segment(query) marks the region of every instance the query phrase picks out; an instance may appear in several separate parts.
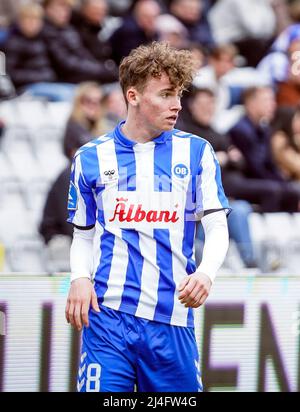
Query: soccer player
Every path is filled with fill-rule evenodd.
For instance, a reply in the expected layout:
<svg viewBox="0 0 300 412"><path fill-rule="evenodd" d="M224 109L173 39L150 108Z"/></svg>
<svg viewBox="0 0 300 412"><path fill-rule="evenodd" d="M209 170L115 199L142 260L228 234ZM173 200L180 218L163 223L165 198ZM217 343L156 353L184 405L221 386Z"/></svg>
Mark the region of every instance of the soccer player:
<svg viewBox="0 0 300 412"><path fill-rule="evenodd" d="M193 66L190 52L173 49L165 43L156 42L136 48L120 64L120 81L128 108L127 117L112 132L98 138L81 147L75 155L72 167L68 207L69 221L75 226L71 251L71 285L66 307L66 319L80 331L83 326L82 347L77 386L78 391L132 392L135 384L138 391L157 392L202 391L198 352L194 333L193 310L205 302L217 271L223 262L228 247L227 214L229 207L221 184L220 167L210 144L200 137L174 129L179 112L182 92L192 82ZM202 262L198 268L195 264L193 248L196 222L201 219L206 236Z"/></svg>

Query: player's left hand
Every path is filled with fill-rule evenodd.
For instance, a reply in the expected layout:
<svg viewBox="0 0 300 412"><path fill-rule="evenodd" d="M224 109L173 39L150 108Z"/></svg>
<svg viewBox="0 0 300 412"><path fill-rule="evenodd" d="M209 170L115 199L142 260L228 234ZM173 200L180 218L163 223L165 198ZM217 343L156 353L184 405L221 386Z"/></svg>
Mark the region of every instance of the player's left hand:
<svg viewBox="0 0 300 412"><path fill-rule="evenodd" d="M200 272L196 272L191 275L186 276L180 284L178 289L179 293L178 298L182 304L183 304L187 307L197 308L203 304L207 298L209 294L211 288L212 282L210 278L204 273Z"/></svg>

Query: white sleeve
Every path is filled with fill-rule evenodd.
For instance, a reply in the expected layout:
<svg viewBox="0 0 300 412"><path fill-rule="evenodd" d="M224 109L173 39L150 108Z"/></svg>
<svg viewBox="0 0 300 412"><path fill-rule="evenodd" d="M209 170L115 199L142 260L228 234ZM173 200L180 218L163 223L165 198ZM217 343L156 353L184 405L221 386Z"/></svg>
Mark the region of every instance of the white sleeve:
<svg viewBox="0 0 300 412"><path fill-rule="evenodd" d="M201 222L203 226L205 238L202 261L197 269L197 272L204 272L211 280L213 282L218 270L221 266L225 258L229 244L229 239L227 221L225 210L219 210L221 211L213 212L201 218Z"/></svg>
<svg viewBox="0 0 300 412"><path fill-rule="evenodd" d="M71 282L76 279L84 277L91 279L92 275L93 265L93 240L95 232L95 228L88 230L81 230L75 227L74 226L73 238L70 253L71 280Z"/></svg>

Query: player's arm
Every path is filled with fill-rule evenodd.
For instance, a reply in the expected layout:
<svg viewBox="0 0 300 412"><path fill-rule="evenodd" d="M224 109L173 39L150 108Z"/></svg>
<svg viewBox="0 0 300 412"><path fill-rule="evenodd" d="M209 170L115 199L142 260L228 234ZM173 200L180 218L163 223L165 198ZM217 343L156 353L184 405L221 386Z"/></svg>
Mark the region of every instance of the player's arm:
<svg viewBox="0 0 300 412"><path fill-rule="evenodd" d="M68 202L68 209L69 213L68 222L74 225L73 239L70 252L71 278L71 284L66 306L65 313L67 321L79 330L81 330L83 324L88 327L88 313L90 305L99 312L96 296L91 279L93 267L93 240L95 231L96 215L96 209L97 209L91 182L85 175L84 170L86 160L84 155L79 154L74 157L71 170L70 183Z"/></svg>
<svg viewBox="0 0 300 412"><path fill-rule="evenodd" d="M203 216L201 220L204 229L205 237L205 241L202 260L200 265L194 274L186 276L179 286L179 299L181 303L188 307L198 307L203 304L208 296L213 281L219 268L222 264L228 250L229 240L226 215L230 210L230 208L222 186L220 165L211 145L207 142L202 153L199 171L200 175L197 181L196 190L196 218Z"/></svg>
<svg viewBox="0 0 300 412"><path fill-rule="evenodd" d="M95 229L81 230L75 227L74 229L73 239L70 252L71 278L71 283L65 313L68 323L80 330L82 329L82 325L88 326L88 312L91 304L93 310L100 311L97 301L97 297L91 280L93 257L93 241Z"/></svg>
<svg viewBox="0 0 300 412"><path fill-rule="evenodd" d="M194 274L185 277L179 286L179 295L178 297L181 303L188 307L196 308L204 303L209 294L211 286L218 270L221 266L225 258L228 248L229 240L226 213L223 209L218 211L208 214L201 219L205 235L205 240L202 261Z"/></svg>

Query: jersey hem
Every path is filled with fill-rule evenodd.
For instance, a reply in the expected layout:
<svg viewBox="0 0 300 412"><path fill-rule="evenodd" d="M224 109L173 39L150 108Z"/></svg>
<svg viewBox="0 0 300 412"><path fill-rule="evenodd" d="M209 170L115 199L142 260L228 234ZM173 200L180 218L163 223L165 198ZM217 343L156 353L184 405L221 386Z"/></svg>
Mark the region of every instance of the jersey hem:
<svg viewBox="0 0 300 412"><path fill-rule="evenodd" d="M171 317L158 313L155 314L155 319L149 317L138 315L136 315L136 312L137 308L132 306L122 305L122 308L120 308L116 309L116 308L106 303L105 304L101 303L99 305L101 309L101 306L107 307L114 310L122 312L141 318L155 322L168 324L174 326L186 327L190 328L194 328L194 317L191 318L193 319L188 319L183 325L182 319L172 318L173 322L171 324Z"/></svg>

